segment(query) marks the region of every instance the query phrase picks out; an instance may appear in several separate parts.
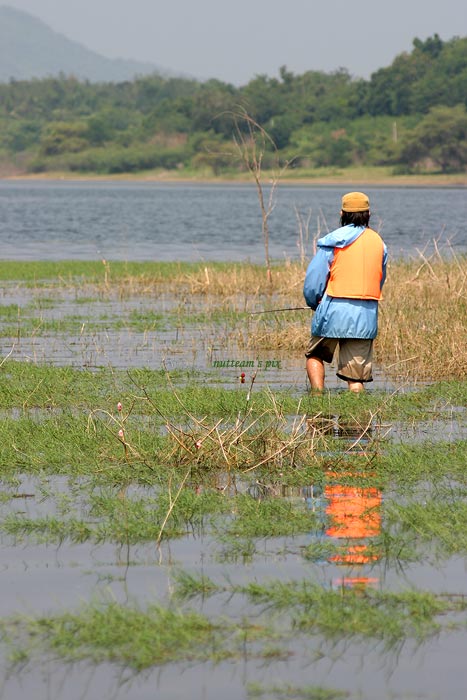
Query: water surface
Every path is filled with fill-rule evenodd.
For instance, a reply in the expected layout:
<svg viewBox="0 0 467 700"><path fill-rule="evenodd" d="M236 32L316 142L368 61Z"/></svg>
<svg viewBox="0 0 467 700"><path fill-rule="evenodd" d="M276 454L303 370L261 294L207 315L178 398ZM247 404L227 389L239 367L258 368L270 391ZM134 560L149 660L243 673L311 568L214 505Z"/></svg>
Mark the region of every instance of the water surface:
<svg viewBox="0 0 467 700"><path fill-rule="evenodd" d="M262 262L264 258L260 211L255 186L248 184L168 184L141 182L0 181L0 238L2 245L1 258L23 260L93 259L124 260L178 260L182 261L225 260ZM394 257L417 256L420 252L431 253L437 240L443 253L451 249L458 253L467 252L467 196L464 188L364 187L371 201L372 225L381 232ZM313 238L337 227L342 194L357 185L339 186L279 185L274 208L269 219L271 256L275 259L296 258L300 256L298 214L305 225L305 257L311 257Z"/></svg>

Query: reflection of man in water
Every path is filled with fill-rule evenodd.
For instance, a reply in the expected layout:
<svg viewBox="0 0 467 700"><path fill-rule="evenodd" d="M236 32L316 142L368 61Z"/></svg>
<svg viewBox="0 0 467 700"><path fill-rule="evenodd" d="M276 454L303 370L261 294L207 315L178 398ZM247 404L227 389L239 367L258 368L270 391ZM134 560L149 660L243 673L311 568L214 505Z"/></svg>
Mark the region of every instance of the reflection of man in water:
<svg viewBox="0 0 467 700"><path fill-rule="evenodd" d="M305 354L307 359L307 373L312 389L324 390L324 362L331 363L337 347L339 351L337 376L347 381L349 389L354 392L362 392L364 383L372 381L372 345L377 333L378 304L386 274L387 249L379 235L369 227L370 212L368 196L359 192L351 192L343 196L339 228L317 241L318 250L307 270L304 285L304 295L306 302L315 312L312 324L312 336Z"/></svg>
<svg viewBox="0 0 467 700"><path fill-rule="evenodd" d="M352 566L370 564L378 560L379 556L368 541L381 533L381 515L382 491L376 487L368 484L368 479L372 476L367 472L357 473L353 470L345 472L337 472L328 469L323 475L323 483L316 483L302 489L302 494L310 509L316 509L318 515L323 514L323 530L327 536L337 541L335 551L327 560L332 563ZM368 439L372 436L372 426L363 427L357 423L340 422L338 416L320 414L307 422L310 428L318 430L324 435L330 435L337 438L347 453L367 454ZM370 577L363 571L363 575L345 575L337 580L338 586L365 586L378 580Z"/></svg>
<svg viewBox="0 0 467 700"><path fill-rule="evenodd" d="M381 524L381 493L377 488L371 487L364 488L338 484L332 484L325 487L325 495L327 499L326 515L332 520L325 533L330 537L362 540L379 535ZM344 552L330 557L330 561L348 564L362 564L377 560L376 556L367 554L367 543L356 543L348 546Z"/></svg>

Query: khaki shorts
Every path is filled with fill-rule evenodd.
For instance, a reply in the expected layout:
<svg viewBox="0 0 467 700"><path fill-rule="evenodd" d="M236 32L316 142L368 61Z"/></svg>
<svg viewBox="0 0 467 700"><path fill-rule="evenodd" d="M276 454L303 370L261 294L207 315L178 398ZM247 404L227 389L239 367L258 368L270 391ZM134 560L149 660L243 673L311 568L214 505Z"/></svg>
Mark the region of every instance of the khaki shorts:
<svg viewBox="0 0 467 700"><path fill-rule="evenodd" d="M337 376L342 379L346 380L362 382L369 382L373 381L372 372L372 358L373 340L369 339L349 339L327 338L312 336L305 354L307 358L314 357L328 363L332 362L337 347L338 349L338 361Z"/></svg>

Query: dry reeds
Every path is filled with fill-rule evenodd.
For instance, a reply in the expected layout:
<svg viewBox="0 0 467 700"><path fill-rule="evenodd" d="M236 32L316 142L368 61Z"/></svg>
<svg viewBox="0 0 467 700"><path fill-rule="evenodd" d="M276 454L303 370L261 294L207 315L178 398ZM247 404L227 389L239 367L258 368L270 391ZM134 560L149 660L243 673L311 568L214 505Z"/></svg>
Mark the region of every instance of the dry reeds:
<svg viewBox="0 0 467 700"><path fill-rule="evenodd" d="M185 265L175 266L169 274L154 272L120 274L114 278L110 275L101 282L89 284L91 290L101 296L110 296L114 298L127 298L134 295L149 296L160 296L161 293L179 296L196 296L201 298L218 300L247 298L251 302L260 297L265 299L282 297L288 301L293 293L296 303L303 303L302 292L304 266L296 262L288 261L273 268L273 280L268 282L266 270L261 266L248 263L237 263L225 264L207 263L203 265Z"/></svg>
<svg viewBox="0 0 467 700"><path fill-rule="evenodd" d="M375 345L376 358L390 373L400 377L405 376L422 380L463 379L467 378L467 260L463 258L442 259L438 254L429 259L422 257L421 261L406 263L399 262L391 265L381 307L378 339Z"/></svg>

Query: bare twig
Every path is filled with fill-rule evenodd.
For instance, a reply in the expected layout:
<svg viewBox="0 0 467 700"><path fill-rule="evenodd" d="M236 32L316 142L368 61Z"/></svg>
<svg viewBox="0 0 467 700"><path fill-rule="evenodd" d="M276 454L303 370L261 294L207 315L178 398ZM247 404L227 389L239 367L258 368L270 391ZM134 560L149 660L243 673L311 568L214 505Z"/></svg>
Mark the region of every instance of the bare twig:
<svg viewBox="0 0 467 700"><path fill-rule="evenodd" d="M12 354L14 350L15 346L15 344L14 343L10 351L9 352L3 359L0 363L0 367L4 366L3 365Z"/></svg>
<svg viewBox="0 0 467 700"><path fill-rule="evenodd" d="M276 205L276 191L280 178L290 165L290 161L286 161L284 165L280 166L277 148L273 140L264 128L254 119L250 116L245 108L239 106L236 110L229 113L233 121L234 127L234 142L246 168L253 178L256 187L262 218L262 232L268 281L272 283L272 277L269 247L269 225L268 220ZM273 173L269 181L269 193L266 199L262 181L262 175L263 159L268 146L273 151L277 168Z"/></svg>

